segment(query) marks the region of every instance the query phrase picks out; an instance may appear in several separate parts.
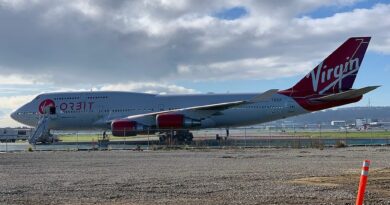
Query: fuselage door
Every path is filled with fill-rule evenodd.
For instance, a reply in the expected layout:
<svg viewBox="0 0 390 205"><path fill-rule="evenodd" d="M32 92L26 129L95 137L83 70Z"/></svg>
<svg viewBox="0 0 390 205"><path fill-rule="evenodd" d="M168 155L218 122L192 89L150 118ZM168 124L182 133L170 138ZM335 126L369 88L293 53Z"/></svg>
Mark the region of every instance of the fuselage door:
<svg viewBox="0 0 390 205"><path fill-rule="evenodd" d="M51 115L55 115L56 113L56 107L54 106L49 106L49 114Z"/></svg>
<svg viewBox="0 0 390 205"><path fill-rule="evenodd" d="M295 111L295 105L291 100L287 100L286 104L285 104L287 111L287 113L294 113Z"/></svg>
<svg viewBox="0 0 390 205"><path fill-rule="evenodd" d="M54 106L46 106L43 110L43 114L48 115L55 115L56 113L56 107Z"/></svg>

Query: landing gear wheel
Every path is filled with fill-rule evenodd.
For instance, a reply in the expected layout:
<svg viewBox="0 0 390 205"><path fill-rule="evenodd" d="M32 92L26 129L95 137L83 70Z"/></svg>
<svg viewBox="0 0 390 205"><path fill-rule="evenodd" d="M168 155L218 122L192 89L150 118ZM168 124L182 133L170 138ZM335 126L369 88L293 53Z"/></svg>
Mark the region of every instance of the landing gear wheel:
<svg viewBox="0 0 390 205"><path fill-rule="evenodd" d="M177 131L175 136L174 136L177 140L179 144L189 144L191 143L193 138L193 134L187 130L180 130L182 131Z"/></svg>
<svg viewBox="0 0 390 205"><path fill-rule="evenodd" d="M168 132L164 133L159 135L159 140L160 144L170 145L179 144L189 144L192 142L193 138L193 134L187 130L178 130L180 131Z"/></svg>
<svg viewBox="0 0 390 205"><path fill-rule="evenodd" d="M187 132L189 133L187 134L185 140L186 144L190 144L193 140L193 134L191 132Z"/></svg>
<svg viewBox="0 0 390 205"><path fill-rule="evenodd" d="M159 134L159 143L161 144L165 144L166 142L167 136L165 134L161 134L160 136Z"/></svg>

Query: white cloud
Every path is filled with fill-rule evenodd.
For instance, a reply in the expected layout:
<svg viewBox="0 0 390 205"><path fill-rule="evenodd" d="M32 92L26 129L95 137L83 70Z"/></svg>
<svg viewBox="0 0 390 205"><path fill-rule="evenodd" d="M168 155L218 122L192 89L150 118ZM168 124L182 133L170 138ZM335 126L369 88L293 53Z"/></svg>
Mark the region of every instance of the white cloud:
<svg viewBox="0 0 390 205"><path fill-rule="evenodd" d="M223 0L209 1L186 0L132 1L96 1L84 0L72 1L54 0L16 1L0 0L0 4L3 8L0 14L0 23L3 27L0 33L0 44L5 46L0 47L0 76L15 75L22 79L2 79L9 84L44 74L45 82L52 82L56 85L109 84L116 82L123 85L130 81L175 81L179 76L194 81L213 79L271 79L299 75L311 69L311 66L323 58L350 36L365 35L372 35L373 39L369 50L390 54L390 38L388 34L390 22L382 19L390 19L390 4L379 4L371 8L348 11L324 18L299 17L326 6L352 6L358 0L294 1L227 1ZM216 18L213 13L236 6L244 7L249 12L244 17L230 21ZM36 82L28 79L26 85Z"/></svg>
<svg viewBox="0 0 390 205"><path fill-rule="evenodd" d="M41 79L36 77L40 77L39 76L29 75L17 74L3 75L2 76L0 72L0 85L25 85L42 84L46 82Z"/></svg>
<svg viewBox="0 0 390 205"><path fill-rule="evenodd" d="M78 11L84 15L91 18L99 18L102 12L100 8L93 4L93 2L89 0L85 0L87 1L76 1L72 2L71 6Z"/></svg>
<svg viewBox="0 0 390 205"><path fill-rule="evenodd" d="M317 19L313 19L308 17L304 17L296 20L297 24L297 29L304 29L307 34L327 35L341 33L345 33L360 32L370 31L370 35L374 30L376 34L377 33L381 33L376 29L381 28L386 28L390 26L390 22L386 21L377 21L384 17L390 17L390 5L379 4L370 9L354 9L352 12L338 13L330 17Z"/></svg>
<svg viewBox="0 0 390 205"><path fill-rule="evenodd" d="M26 0L0 0L0 8L3 7L14 9L21 9L25 7L28 3ZM31 3L33 2L35 1L31 1Z"/></svg>
<svg viewBox="0 0 390 205"><path fill-rule="evenodd" d="M22 96L0 96L0 110L14 110L20 107L24 104L32 100L35 96L36 95L24 95Z"/></svg>
<svg viewBox="0 0 390 205"><path fill-rule="evenodd" d="M26 126L22 124L17 122L9 117L9 115L3 115L5 116L0 116L0 128L9 127L21 127Z"/></svg>
<svg viewBox="0 0 390 205"><path fill-rule="evenodd" d="M197 93L197 91L195 90L172 84L153 82L131 82L127 83L121 83L115 84L105 85L99 88L95 88L95 90L108 91L126 91L139 92L143 92L157 94L186 94Z"/></svg>
<svg viewBox="0 0 390 205"><path fill-rule="evenodd" d="M4 96L0 96L0 113L1 111L0 118L0 127L12 127L21 126L23 125L19 123L14 120L10 117L11 112L22 106L24 104L32 100L35 96L36 95L24 95L22 96L14 96L8 97Z"/></svg>
<svg viewBox="0 0 390 205"><path fill-rule="evenodd" d="M263 79L273 79L283 77L288 77L296 75L297 73L303 75L310 71L314 66L314 64L307 62L294 62L288 59L282 59L278 57L269 57L267 58L252 58L236 60L234 61L220 62L204 65L182 65L178 66L178 77L183 78L206 80L242 79L259 79L259 75Z"/></svg>

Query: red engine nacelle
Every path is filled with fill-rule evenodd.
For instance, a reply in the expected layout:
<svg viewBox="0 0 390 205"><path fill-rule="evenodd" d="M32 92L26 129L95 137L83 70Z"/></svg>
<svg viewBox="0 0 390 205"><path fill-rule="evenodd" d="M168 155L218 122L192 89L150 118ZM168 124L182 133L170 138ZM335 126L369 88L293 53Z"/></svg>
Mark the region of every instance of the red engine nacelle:
<svg viewBox="0 0 390 205"><path fill-rule="evenodd" d="M142 126L141 126L135 121L130 121L125 119L123 120L118 120L114 121L111 123L111 127L112 135L115 136L135 136L140 131L142 131Z"/></svg>
<svg viewBox="0 0 390 205"><path fill-rule="evenodd" d="M160 114L162 115L157 115L156 120L156 122L157 128L162 129L172 129L189 128L196 127L201 125L201 122L198 120L191 119L187 118L183 115L179 114Z"/></svg>

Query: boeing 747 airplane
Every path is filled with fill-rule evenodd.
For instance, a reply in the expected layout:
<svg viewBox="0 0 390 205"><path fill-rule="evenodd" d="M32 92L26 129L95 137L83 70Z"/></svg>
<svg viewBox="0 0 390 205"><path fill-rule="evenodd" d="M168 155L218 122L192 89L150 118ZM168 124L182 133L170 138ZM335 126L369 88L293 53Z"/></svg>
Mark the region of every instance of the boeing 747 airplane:
<svg viewBox="0 0 390 205"><path fill-rule="evenodd" d="M125 92L108 91L88 92L62 92L41 94L12 113L11 117L17 121L27 125L36 127L35 133L30 137L30 143L35 143L43 140L51 130L89 130L93 129L106 130L111 130L113 136L133 136L140 133L150 132L169 133L173 130L181 130L170 136L180 141L192 141L191 130L209 128L225 128L252 125L271 121L343 105L360 101L363 95L377 88L379 86L371 86L358 89L352 89L353 84L360 67L371 37L352 37L345 42L295 85L289 89L283 90L272 89L262 93L224 94L165 95Z"/></svg>

